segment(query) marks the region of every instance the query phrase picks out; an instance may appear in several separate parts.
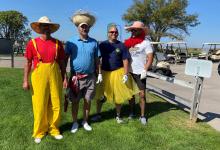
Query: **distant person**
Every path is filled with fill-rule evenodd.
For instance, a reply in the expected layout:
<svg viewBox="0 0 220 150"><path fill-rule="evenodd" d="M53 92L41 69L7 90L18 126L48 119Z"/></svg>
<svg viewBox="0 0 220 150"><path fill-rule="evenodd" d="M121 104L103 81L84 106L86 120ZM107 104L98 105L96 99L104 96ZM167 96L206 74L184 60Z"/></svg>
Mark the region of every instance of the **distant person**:
<svg viewBox="0 0 220 150"><path fill-rule="evenodd" d="M108 40L107 40L99 44L102 60L102 66L101 64L102 69L103 79L103 87L102 89L105 97L108 103L109 102L114 103L116 107L116 119L117 123L123 123L123 120L121 116L121 105L126 101L127 101L132 98L133 95L138 93L139 92L137 87L135 88L134 82L132 77L131 76L128 71L129 67L129 63L130 55L127 49L124 45L123 43L118 40L117 39L119 34L118 31L117 26L114 24L109 24L107 30ZM100 98L103 99L97 101L97 113L96 120L101 118L100 116L102 101L103 101L104 97ZM99 92L101 91L96 91Z"/></svg>
<svg viewBox="0 0 220 150"><path fill-rule="evenodd" d="M61 42L51 36L51 34L58 30L60 25L55 23L52 23L48 17L42 17L36 22L31 23L31 28L37 33L41 36L31 40L27 44L25 56L27 61L24 67L24 75L23 86L24 90L29 90L30 87L28 79L30 74L33 61L34 69L31 76L32 87L33 89L32 95L32 99L34 118L34 124L33 135L35 143L40 143L42 138L48 133L52 135L55 139L59 140L63 138L63 137L60 133L58 126L60 121L60 114L61 112L60 105L62 97L62 76L64 79L64 84L67 84L67 80L65 78L65 68L64 63L65 57L65 53Z"/></svg>
<svg viewBox="0 0 220 150"><path fill-rule="evenodd" d="M102 78L101 69L99 64L100 50L99 52L98 42L92 38L88 35L91 28L95 22L95 17L87 12L81 10L76 12L72 17L72 21L77 28L79 35L74 37L67 41L66 45L65 50L67 56L66 63L70 56L70 61L71 73L69 85L71 94L72 104L72 114L73 122L71 130L72 133L77 133L79 125L77 119L79 104L80 99L82 98L84 99L83 116L83 120L82 125L86 131L91 131L92 127L88 123L89 114L91 105L91 100L95 97L96 74L98 74L97 83L102 82Z"/></svg>
<svg viewBox="0 0 220 150"><path fill-rule="evenodd" d="M131 57L131 65L130 72L136 82L138 87L139 87L140 93L139 92L140 100L140 107L141 111L140 120L143 125L145 125L147 120L146 121L145 113L146 93L145 91L146 87L146 74L148 70L152 64L153 60L153 50L151 46L150 41L146 39L147 33L147 28L143 23L139 21L135 21L131 26L124 28L128 31L131 32L131 37L126 40L125 41L125 45L129 50ZM133 98L129 101L130 105L131 112L130 113L129 118L133 118L134 116L134 109L135 99L133 95Z"/></svg>

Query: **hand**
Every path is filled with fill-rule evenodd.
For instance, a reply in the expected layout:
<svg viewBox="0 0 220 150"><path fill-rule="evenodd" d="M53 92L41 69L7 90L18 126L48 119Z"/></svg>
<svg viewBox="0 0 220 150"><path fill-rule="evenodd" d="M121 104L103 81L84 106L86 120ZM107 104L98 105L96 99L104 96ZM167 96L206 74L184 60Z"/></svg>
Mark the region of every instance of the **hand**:
<svg viewBox="0 0 220 150"><path fill-rule="evenodd" d="M123 75L122 82L125 83L126 83L128 79L128 75L124 74L126 75Z"/></svg>
<svg viewBox="0 0 220 150"><path fill-rule="evenodd" d="M102 74L98 74L97 80L96 84L98 84L102 82L103 81Z"/></svg>
<svg viewBox="0 0 220 150"><path fill-rule="evenodd" d="M65 90L68 86L68 80L65 76L63 83L63 87Z"/></svg>
<svg viewBox="0 0 220 150"><path fill-rule="evenodd" d="M147 75L147 71L144 69L141 73L140 79L145 79Z"/></svg>
<svg viewBox="0 0 220 150"><path fill-rule="evenodd" d="M30 89L29 82L28 81L24 81L23 84L23 89L25 90L29 90Z"/></svg>

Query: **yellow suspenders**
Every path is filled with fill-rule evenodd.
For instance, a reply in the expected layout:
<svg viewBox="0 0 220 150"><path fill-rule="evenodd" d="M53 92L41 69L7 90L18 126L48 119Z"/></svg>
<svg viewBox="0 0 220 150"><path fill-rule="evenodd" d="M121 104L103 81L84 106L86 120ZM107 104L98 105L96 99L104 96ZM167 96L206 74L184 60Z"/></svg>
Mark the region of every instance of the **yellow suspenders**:
<svg viewBox="0 0 220 150"><path fill-rule="evenodd" d="M39 53L37 47L36 42L33 38L32 41L32 42L35 49L37 53L37 58L38 56L39 61L42 61L42 59ZM58 41L56 38L56 48L55 61L57 59L58 47Z"/></svg>

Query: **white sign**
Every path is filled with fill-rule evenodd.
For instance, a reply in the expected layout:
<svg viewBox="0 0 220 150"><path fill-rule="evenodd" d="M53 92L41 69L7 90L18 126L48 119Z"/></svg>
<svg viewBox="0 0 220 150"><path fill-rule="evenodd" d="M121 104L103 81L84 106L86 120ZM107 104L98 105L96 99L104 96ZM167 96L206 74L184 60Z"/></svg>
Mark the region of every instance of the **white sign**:
<svg viewBox="0 0 220 150"><path fill-rule="evenodd" d="M186 74L188 75L197 76L209 78L211 77L212 67L212 62L208 60L205 60L197 59L190 58L186 60L185 73Z"/></svg>

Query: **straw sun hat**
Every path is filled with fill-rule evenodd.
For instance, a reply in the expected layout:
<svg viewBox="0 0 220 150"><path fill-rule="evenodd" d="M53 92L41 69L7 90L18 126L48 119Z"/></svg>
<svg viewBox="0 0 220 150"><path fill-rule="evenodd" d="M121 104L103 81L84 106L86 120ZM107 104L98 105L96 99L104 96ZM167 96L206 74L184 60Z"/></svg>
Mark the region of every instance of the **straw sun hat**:
<svg viewBox="0 0 220 150"><path fill-rule="evenodd" d="M124 30L131 31L133 29L142 29L145 33L146 34L148 30L148 29L144 24L143 22L139 21L134 21L132 25L124 28L126 29Z"/></svg>
<svg viewBox="0 0 220 150"><path fill-rule="evenodd" d="M32 22L31 24L31 28L37 33L42 34L42 32L40 28L40 25L43 24L49 25L50 31L50 33L54 33L55 32L59 29L60 25L56 23L51 22L51 20L46 16L41 17L37 22Z"/></svg>
<svg viewBox="0 0 220 150"><path fill-rule="evenodd" d="M89 27L93 26L96 20L96 18L88 12L81 10L77 11L72 17L71 20L77 27L83 25L81 24L85 24L89 26Z"/></svg>

